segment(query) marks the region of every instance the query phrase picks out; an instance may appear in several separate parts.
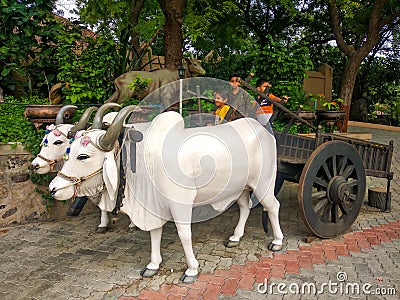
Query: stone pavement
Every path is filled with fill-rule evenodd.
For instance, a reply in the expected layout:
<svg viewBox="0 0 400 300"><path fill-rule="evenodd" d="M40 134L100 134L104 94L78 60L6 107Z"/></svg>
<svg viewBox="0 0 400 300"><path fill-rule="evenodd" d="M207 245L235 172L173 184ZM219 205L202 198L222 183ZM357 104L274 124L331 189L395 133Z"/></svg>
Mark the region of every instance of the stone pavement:
<svg viewBox="0 0 400 300"><path fill-rule="evenodd" d="M96 234L94 230L99 221L99 212L56 222L45 222L14 226L0 229L0 299L119 299L123 300L142 299L390 299L399 299L400 289L400 154L400 132L350 127L349 132L371 132L374 141L384 143L395 140L395 151L392 164L395 177L392 183L392 212L382 212L364 204L357 220L348 233L336 238L327 240L316 239L309 243L303 242L308 233L298 213L297 198L297 184L285 183L278 197L281 202L280 216L282 229L285 235L284 250L274 254L267 250L267 244L272 238L271 234L265 236L261 224L261 207L253 208L247 224L245 235L237 248L225 248L223 243L232 233L238 217L238 208L234 205L225 213L209 221L193 225L193 246L201 268L201 273L197 282L190 285L179 283L179 278L186 268L186 261L173 223L167 223L163 232L162 249L163 262L159 273L151 279L141 278L140 271L150 260L150 239L148 233L138 230L131 232L126 231L129 221L127 217L121 214L114 218L111 231L104 234ZM369 186L386 183L380 179L368 178Z"/></svg>

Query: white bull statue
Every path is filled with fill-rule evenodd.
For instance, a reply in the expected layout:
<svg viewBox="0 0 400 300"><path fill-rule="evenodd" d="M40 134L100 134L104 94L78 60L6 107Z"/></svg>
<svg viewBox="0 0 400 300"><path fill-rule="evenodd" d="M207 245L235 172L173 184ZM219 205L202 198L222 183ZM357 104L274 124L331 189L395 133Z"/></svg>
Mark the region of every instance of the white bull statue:
<svg viewBox="0 0 400 300"><path fill-rule="evenodd" d="M136 226L145 231L150 231L151 241L151 261L141 272L142 276L147 277L155 275L162 260L160 246L163 225L169 220L174 220L186 256L188 267L181 279L185 283L196 281L199 264L192 250L191 224L197 216L192 213L194 207L210 205L214 210L222 212L236 201L240 209L239 220L233 234L225 244L229 247L237 246L244 233L244 227L250 212L250 202L249 192L252 191L267 212L273 229L274 239L267 248L276 252L282 249L283 236L279 222L279 203L274 194L274 187L277 168L275 138L269 133L255 119L245 118L221 125L185 129L183 119L177 112L166 112L157 116L152 122L135 124L135 128L128 131L123 145L127 151L127 166L125 196L122 209ZM78 195L94 193L105 186L102 196L111 200L115 195L118 184L118 169L114 159L114 146L124 121L134 107L129 106L122 109L108 130L90 130L79 134L71 146L70 158L64 165L60 173L49 185L50 192L56 200L70 199L77 190Z"/></svg>
<svg viewBox="0 0 400 300"><path fill-rule="evenodd" d="M63 114L69 109L78 107L71 105L67 105L62 107L57 115L55 123L47 126L46 133L42 141L40 151L31 164L32 171L38 174L46 174L50 172L58 172L64 163L64 156L70 144L70 137L78 131L86 128L90 117L93 112L97 110L96 114L94 118L94 122L99 122L100 119L103 127L107 127L111 124L117 113L118 112L111 112L105 115L105 112L110 109L120 109L121 105L114 103L103 104L100 108L94 107L88 107L82 115L79 121L75 124L63 124ZM101 209L101 221L97 228L97 232L104 233L108 227L109 221L107 211Z"/></svg>
<svg viewBox="0 0 400 300"><path fill-rule="evenodd" d="M126 100L135 96L142 99L147 95L160 88L160 87L179 79L178 71L175 69L168 69L164 69L156 70L151 72L147 71L131 71L123 74L115 79L114 83L116 91L114 93L105 103L114 102L121 104ZM185 74L185 78L194 77L200 75L205 75L206 71L202 67L200 61L192 56L189 58L184 58L182 63L186 70ZM140 77L142 79L150 79L147 87L143 89L135 89L133 90L128 86L133 83L136 77ZM164 99L171 99L170 94L162 97ZM167 108L171 103L161 103Z"/></svg>

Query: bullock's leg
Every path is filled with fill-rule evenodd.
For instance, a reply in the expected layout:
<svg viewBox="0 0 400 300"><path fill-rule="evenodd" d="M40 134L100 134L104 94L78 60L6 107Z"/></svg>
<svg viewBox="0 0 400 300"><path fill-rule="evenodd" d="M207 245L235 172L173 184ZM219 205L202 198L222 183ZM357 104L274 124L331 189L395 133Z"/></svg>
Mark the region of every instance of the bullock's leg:
<svg viewBox="0 0 400 300"><path fill-rule="evenodd" d="M161 245L162 227L158 228L150 231L151 241L151 262L142 270L140 274L144 277L149 277L153 276L158 273L160 262L161 264L162 260L160 249Z"/></svg>
<svg viewBox="0 0 400 300"><path fill-rule="evenodd" d="M229 238L229 240L225 242L225 246L230 248L238 245L242 236L244 235L244 228L250 212L249 199L249 191L245 189L237 201L237 203L239 207L239 212L240 212L238 224L236 226L234 231L234 235Z"/></svg>
<svg viewBox="0 0 400 300"><path fill-rule="evenodd" d="M274 195L272 190L272 192L267 194L260 202L263 206L264 211L267 211L270 221L274 236L274 239L268 247L268 249L274 251L278 251L282 249L283 239L283 234L280 227L279 218L279 210L280 204ZM259 197L256 192L257 199Z"/></svg>
<svg viewBox="0 0 400 300"><path fill-rule="evenodd" d="M108 213L105 211L101 210L101 221L96 230L97 233L105 233L108 229L109 220Z"/></svg>
<svg viewBox="0 0 400 300"><path fill-rule="evenodd" d="M192 245L192 241L191 224L175 222L179 237L183 246L188 266L188 269L186 270L184 275L180 278L183 283L192 283L197 280L198 270L199 264L194 254Z"/></svg>

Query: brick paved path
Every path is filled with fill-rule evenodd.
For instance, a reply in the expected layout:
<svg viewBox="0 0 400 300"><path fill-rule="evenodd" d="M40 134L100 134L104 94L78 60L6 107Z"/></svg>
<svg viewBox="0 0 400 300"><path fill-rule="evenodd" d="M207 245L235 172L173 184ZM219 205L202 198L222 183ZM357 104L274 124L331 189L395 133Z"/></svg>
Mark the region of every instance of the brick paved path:
<svg viewBox="0 0 400 300"><path fill-rule="evenodd" d="M247 224L245 234L238 248L225 248L222 243L231 235L238 216L238 209L234 205L226 213L209 221L193 225L193 246L201 267L201 273L197 282L191 285L179 284L179 277L186 268L185 258L174 225L169 222L163 232L162 247L163 262L159 274L150 279L141 278L140 271L149 261L150 253L149 233L138 230L131 233L125 232L129 221L124 215L120 215L110 232L100 235L93 233L99 217L98 213L54 223L41 223L22 225L0 229L0 299L163 299L373 299L399 299L400 287L400 215L399 211L400 197L400 154L395 152L392 165L395 176L392 186L392 211L388 214L363 204L361 214L349 232L338 238L322 241L317 239L307 245L303 240L307 233L298 213L296 194L297 184L285 183L278 197L282 205L280 213L281 225L285 235L284 250L274 254L267 250L267 243L272 239L271 235L266 237L261 227L261 207L253 209ZM400 146L399 132L367 130L372 133L374 141L386 143L391 139L395 139L395 150ZM367 285L367 292L345 294L333 289L330 294L326 285L330 282L343 288ZM305 283L318 289L325 288L323 294L291 293ZM381 179L369 178L368 185L382 184ZM397 295L371 295L376 292L392 293L395 289ZM351 128L352 131L366 132L366 128ZM279 284L282 292L288 292L285 296L276 288ZM338 278L348 277L345 281L338 282ZM266 279L267 287L263 285Z"/></svg>

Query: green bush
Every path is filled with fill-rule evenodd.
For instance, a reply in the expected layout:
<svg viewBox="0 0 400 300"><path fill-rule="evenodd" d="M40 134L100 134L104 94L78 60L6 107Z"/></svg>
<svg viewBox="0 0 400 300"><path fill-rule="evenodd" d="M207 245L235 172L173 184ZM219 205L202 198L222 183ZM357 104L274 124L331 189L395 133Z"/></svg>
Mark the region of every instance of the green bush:
<svg viewBox="0 0 400 300"><path fill-rule="evenodd" d="M48 104L48 99L41 99L37 97L24 97L17 99L10 96L4 96L4 103L0 103L0 143L15 143L16 146L18 142L23 144L23 146L35 156L39 153L41 141L44 135L44 130L42 129L36 130L35 126L23 115L27 104Z"/></svg>
<svg viewBox="0 0 400 300"><path fill-rule="evenodd" d="M25 107L29 104L48 104L48 99L44 99L37 97L24 97L17 99L11 96L4 97L5 102L0 104L0 143L15 143L11 145L16 147L17 143L21 143L25 149L31 152L35 156L39 153L41 142L45 134L45 130L40 128L37 130L33 124L24 115ZM47 186L51 180L52 174L30 174L31 181L35 184L43 186ZM48 193L37 188L35 192L38 192L46 202L47 209L50 209L54 205L54 201Z"/></svg>

